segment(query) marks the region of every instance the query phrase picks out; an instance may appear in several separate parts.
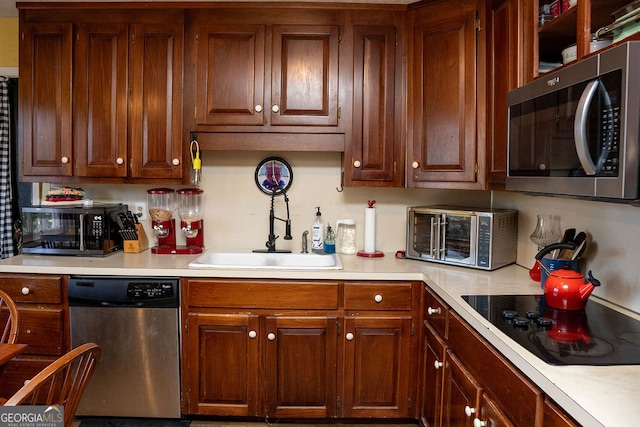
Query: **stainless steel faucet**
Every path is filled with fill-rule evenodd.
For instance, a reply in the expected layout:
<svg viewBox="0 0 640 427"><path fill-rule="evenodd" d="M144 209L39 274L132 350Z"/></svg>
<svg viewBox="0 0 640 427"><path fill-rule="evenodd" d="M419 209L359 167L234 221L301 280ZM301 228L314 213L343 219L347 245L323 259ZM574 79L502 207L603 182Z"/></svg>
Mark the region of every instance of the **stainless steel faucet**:
<svg viewBox="0 0 640 427"><path fill-rule="evenodd" d="M302 235L302 249L301 253L305 254L308 253L308 245L307 241L309 232L308 230L305 230Z"/></svg>

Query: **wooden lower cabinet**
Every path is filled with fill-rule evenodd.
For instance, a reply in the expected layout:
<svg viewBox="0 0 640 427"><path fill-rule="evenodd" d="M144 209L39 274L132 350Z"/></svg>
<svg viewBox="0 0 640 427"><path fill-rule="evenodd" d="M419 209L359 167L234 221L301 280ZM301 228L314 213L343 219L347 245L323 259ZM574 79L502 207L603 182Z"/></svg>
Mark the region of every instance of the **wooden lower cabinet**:
<svg viewBox="0 0 640 427"><path fill-rule="evenodd" d="M18 343L28 344L25 352L5 365L1 371L0 382L0 397L9 397L23 385L25 380L30 379L41 370L70 349L69 315L67 297L67 277L58 275L18 274L0 274L0 288L4 291L15 301L18 308L19 318Z"/></svg>
<svg viewBox="0 0 640 427"><path fill-rule="evenodd" d="M332 281L181 279L183 313L183 341L182 410L184 414L281 419L380 418L415 418L412 402L416 400L417 382L412 379L417 371L417 338L412 335L415 308L419 307L421 284L409 282L347 284ZM350 312L347 307L360 307L359 312Z"/></svg>
<svg viewBox="0 0 640 427"><path fill-rule="evenodd" d="M577 425L537 387L433 293L425 286L424 322L423 327L423 353L421 395L421 422L423 426L435 427L446 426L486 426L499 427L522 426L540 427Z"/></svg>

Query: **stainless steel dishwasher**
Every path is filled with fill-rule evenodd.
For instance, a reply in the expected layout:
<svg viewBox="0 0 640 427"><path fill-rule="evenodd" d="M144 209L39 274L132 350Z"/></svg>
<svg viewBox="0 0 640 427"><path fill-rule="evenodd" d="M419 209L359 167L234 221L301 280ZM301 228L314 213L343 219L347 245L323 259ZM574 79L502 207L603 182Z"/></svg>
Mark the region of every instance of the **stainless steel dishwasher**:
<svg viewBox="0 0 640 427"><path fill-rule="evenodd" d="M68 292L70 311L71 345L75 347L86 342L96 342L102 349L101 358L83 396L76 414L80 416L144 417L161 418L180 418L180 410L179 313L179 280L175 278L155 278L104 276L72 276L68 283Z"/></svg>

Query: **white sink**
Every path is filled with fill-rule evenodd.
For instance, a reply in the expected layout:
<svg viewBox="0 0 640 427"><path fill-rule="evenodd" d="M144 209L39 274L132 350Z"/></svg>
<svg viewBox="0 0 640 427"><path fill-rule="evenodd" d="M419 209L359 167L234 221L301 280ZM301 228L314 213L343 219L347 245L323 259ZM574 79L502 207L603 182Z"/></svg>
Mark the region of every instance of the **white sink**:
<svg viewBox="0 0 640 427"><path fill-rule="evenodd" d="M228 252L206 252L188 265L192 268L242 269L279 269L316 270L343 269L338 254L323 254L279 253Z"/></svg>

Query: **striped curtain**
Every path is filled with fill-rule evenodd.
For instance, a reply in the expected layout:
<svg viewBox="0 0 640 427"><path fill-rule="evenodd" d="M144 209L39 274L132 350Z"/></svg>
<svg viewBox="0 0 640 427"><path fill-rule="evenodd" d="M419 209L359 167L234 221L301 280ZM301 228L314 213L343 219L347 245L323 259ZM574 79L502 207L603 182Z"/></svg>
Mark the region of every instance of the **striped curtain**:
<svg viewBox="0 0 640 427"><path fill-rule="evenodd" d="M9 99L8 78L0 76L0 258L6 258L14 256L14 249L12 229L12 204L11 178L10 123L10 110Z"/></svg>

